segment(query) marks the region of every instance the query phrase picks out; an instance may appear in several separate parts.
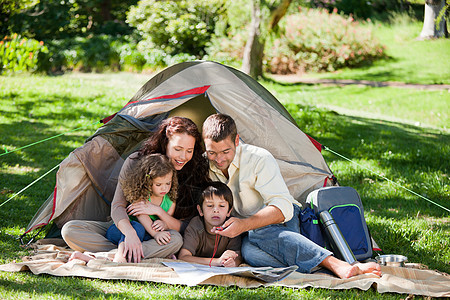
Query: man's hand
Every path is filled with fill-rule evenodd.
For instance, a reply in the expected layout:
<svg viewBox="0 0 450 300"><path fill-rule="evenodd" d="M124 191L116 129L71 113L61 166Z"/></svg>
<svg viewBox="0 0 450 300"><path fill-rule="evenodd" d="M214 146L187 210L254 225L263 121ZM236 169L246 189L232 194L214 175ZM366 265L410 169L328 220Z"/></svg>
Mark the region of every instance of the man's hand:
<svg viewBox="0 0 450 300"><path fill-rule="evenodd" d="M171 236L170 232L166 231L158 231L154 236L154 238L159 245L165 245L169 243L171 238Z"/></svg>
<svg viewBox="0 0 450 300"><path fill-rule="evenodd" d="M155 220L152 225L152 229L156 231L163 231L168 229L167 225L164 221L160 220Z"/></svg>
<svg viewBox="0 0 450 300"><path fill-rule="evenodd" d="M125 235L123 256L126 258L128 262L132 262L139 263L144 256L141 242L136 233L133 235L126 236Z"/></svg>
<svg viewBox="0 0 450 300"><path fill-rule="evenodd" d="M213 233L228 237L233 238L248 230L247 228L246 219L241 219L234 217L230 217L223 225L223 230L216 230L216 227L213 227L211 230Z"/></svg>

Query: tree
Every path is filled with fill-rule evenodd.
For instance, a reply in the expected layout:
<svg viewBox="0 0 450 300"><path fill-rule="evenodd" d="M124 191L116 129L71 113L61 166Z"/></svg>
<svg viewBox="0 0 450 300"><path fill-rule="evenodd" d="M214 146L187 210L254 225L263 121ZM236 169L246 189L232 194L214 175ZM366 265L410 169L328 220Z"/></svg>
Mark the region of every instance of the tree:
<svg viewBox="0 0 450 300"><path fill-rule="evenodd" d="M448 36L445 13L448 5L445 0L425 0L425 11L424 22L423 27L418 39L422 40L426 39L446 37Z"/></svg>
<svg viewBox="0 0 450 300"><path fill-rule="evenodd" d="M268 34L272 32L286 13L292 1L293 0L283 0L276 6L277 1L275 1L273 6L263 0L252 0L252 19L249 31L249 37L245 46L243 58L242 71L254 78L257 78L263 75L263 61L265 41ZM268 18L263 18L263 9L268 8L270 13Z"/></svg>

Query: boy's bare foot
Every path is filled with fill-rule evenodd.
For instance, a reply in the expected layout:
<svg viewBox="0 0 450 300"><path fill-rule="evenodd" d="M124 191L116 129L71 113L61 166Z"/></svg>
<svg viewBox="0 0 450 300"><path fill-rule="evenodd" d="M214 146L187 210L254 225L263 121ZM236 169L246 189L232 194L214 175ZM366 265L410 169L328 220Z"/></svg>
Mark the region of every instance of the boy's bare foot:
<svg viewBox="0 0 450 300"><path fill-rule="evenodd" d="M78 259L87 262L93 259L94 259L94 257L80 252L81 251L76 251L70 256L69 261L76 259Z"/></svg>

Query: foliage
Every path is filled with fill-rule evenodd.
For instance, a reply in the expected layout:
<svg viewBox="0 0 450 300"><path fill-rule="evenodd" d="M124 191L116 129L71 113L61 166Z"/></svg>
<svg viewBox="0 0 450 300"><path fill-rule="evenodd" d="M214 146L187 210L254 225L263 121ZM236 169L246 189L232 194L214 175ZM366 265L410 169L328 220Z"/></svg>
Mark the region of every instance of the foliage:
<svg viewBox="0 0 450 300"><path fill-rule="evenodd" d="M33 72L39 70L41 61L37 58L48 52L47 46L44 45L44 42L25 38L17 34L13 34L12 36L5 36L0 42L0 74L3 72Z"/></svg>
<svg viewBox="0 0 450 300"><path fill-rule="evenodd" d="M331 12L334 8L337 8L339 12L361 19L387 17L388 14L392 12L401 12L408 11L420 5L415 5L412 1L396 0L374 0L370 1L362 0L309 0L308 3L310 7L317 8L325 8ZM422 7L423 3L421 3Z"/></svg>
<svg viewBox="0 0 450 300"><path fill-rule="evenodd" d="M39 1L38 4L10 15L8 22L9 31L20 32L22 35L46 41L50 38L55 39L63 39L68 37L83 36L87 36L90 34L110 34L115 36L119 35L130 34L132 29L125 22L126 17L125 13L131 5L137 3L137 0L129 0L125 1L119 0L67 0L62 1L58 0Z"/></svg>
<svg viewBox="0 0 450 300"><path fill-rule="evenodd" d="M281 22L282 33L280 38L273 40L270 49L266 54L269 68L272 73L292 73L308 71L333 71L345 67L352 67L370 63L384 56L384 48L374 37L369 27L361 27L352 17L346 18L340 15L334 10L331 14L323 9L302 9L299 13L288 16Z"/></svg>
<svg viewBox="0 0 450 300"><path fill-rule="evenodd" d="M169 54L186 53L200 57L205 54L205 48L213 35L215 27L215 23L219 21L223 13L223 1L209 0L185 1L170 1L142 0L135 6L131 7L127 17L127 22L136 27L145 39L156 48L163 50Z"/></svg>

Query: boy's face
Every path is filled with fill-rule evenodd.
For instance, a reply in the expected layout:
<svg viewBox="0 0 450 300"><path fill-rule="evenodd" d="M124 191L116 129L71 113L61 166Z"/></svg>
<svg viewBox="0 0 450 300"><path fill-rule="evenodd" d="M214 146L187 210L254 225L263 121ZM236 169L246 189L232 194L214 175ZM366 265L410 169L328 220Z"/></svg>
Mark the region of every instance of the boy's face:
<svg viewBox="0 0 450 300"><path fill-rule="evenodd" d="M215 143L212 139L206 138L204 140L206 151L207 156L210 161L213 162L216 167L223 172L227 172L228 168L232 162L235 156L236 150L237 145L238 147L239 141L239 134L234 141L231 137L228 137L223 140Z"/></svg>
<svg viewBox="0 0 450 300"><path fill-rule="evenodd" d="M211 227L216 226L221 226L225 222L226 218L230 216L231 211L229 208L229 203L224 199L213 194L211 198L205 198L201 208L198 204L197 206L200 216L203 216L206 224Z"/></svg>

